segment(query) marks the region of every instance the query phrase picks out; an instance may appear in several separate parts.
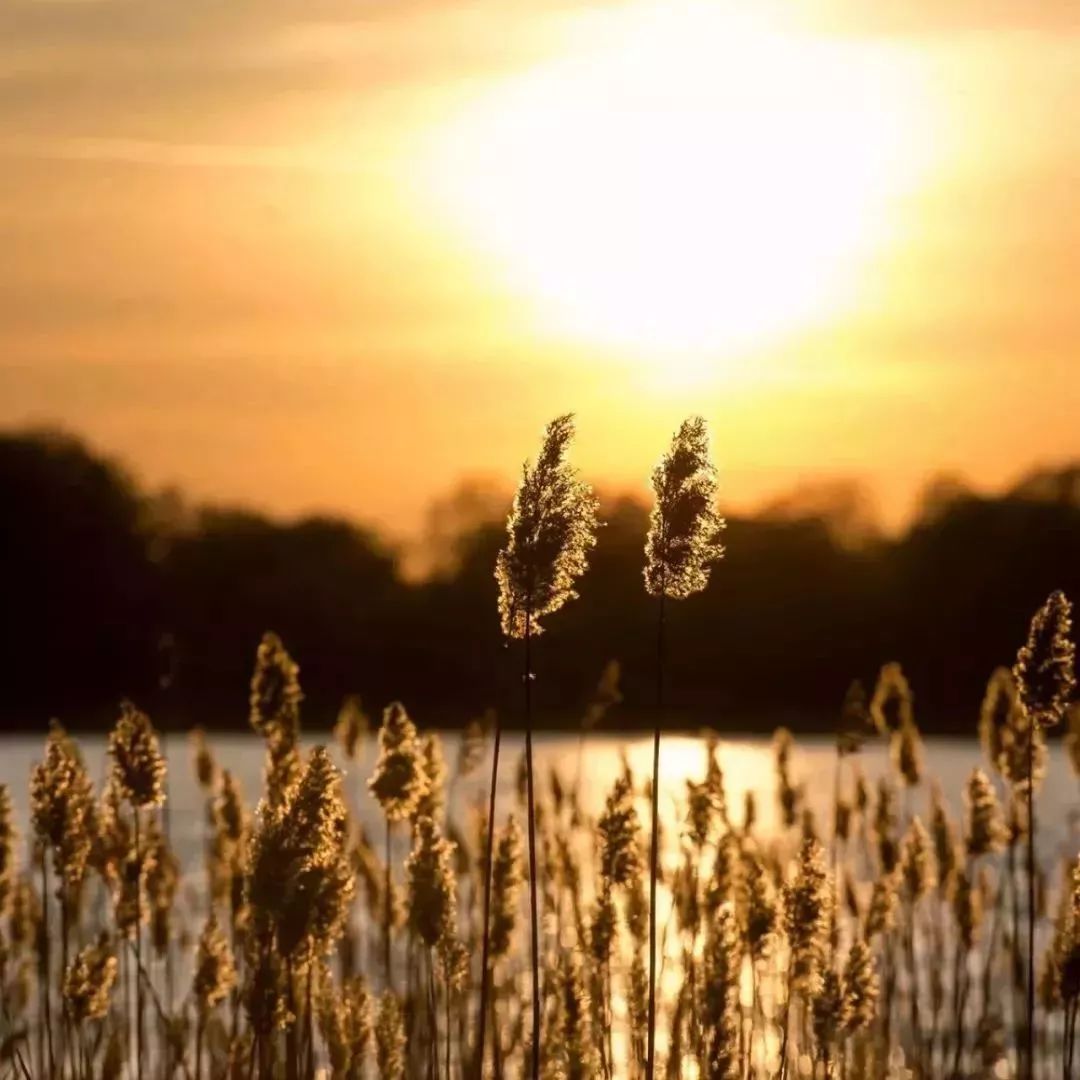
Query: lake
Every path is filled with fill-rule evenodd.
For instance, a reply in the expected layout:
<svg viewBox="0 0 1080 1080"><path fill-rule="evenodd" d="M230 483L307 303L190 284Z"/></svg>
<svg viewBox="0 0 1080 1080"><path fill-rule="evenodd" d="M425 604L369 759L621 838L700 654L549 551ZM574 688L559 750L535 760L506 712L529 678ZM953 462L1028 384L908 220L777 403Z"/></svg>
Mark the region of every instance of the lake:
<svg viewBox="0 0 1080 1080"><path fill-rule="evenodd" d="M630 736L592 735L584 739L567 735L538 734L535 739L537 770L543 779L555 768L566 786L571 785L580 768L584 809L598 811L620 768L624 752L640 782L651 770L651 738L636 733ZM768 834L777 824L773 755L769 738L742 737L719 744L728 802L734 821L740 821L746 790L757 793L758 831ZM1038 800L1039 847L1045 860L1080 852L1080 787L1057 740L1050 747L1048 773ZM185 736L162 737L169 765L170 828L174 844L186 867L196 863L204 819L204 798L194 779L190 743ZM955 815L961 815L964 784L974 765L985 765L976 740L929 738L925 744L925 776L936 777ZM805 783L808 800L824 832L830 825L835 756L831 739L815 737L797 740L792 768L796 781ZM661 760L661 808L667 815L676 798L683 799L686 779L700 779L704 771L703 740L692 736L672 735L664 737ZM237 733L211 736L210 743L218 763L239 778L246 801L253 806L261 786L264 747L255 736ZM346 762L328 735L323 739L307 735L305 747L327 740L345 774L344 789L348 803L374 839L382 836L383 818L365 789L378 747L370 737L357 762ZM23 736L1 738L0 783L9 784L24 837L29 769L41 759L44 735L39 738ZM515 784L524 738L516 731L503 736L498 804L500 818L516 806ZM490 757L471 779L456 783L450 794L451 811L460 821L472 806L486 799ZM869 780L875 780L888 766L887 751L879 742L867 745L855 760ZM91 736L78 738L92 776L99 782L105 775L105 738ZM910 812L924 814L930 791L925 781L911 796ZM457 753L457 735L446 737L446 757L451 769Z"/></svg>

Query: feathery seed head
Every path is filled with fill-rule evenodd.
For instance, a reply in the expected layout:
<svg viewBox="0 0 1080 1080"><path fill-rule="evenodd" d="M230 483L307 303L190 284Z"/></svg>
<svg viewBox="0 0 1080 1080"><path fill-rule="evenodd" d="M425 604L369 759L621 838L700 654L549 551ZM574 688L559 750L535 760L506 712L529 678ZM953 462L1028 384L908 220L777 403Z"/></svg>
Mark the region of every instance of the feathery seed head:
<svg viewBox="0 0 1080 1080"><path fill-rule="evenodd" d="M354 761L358 759L370 727L370 722L362 707L360 698L354 695L349 695L344 700L338 714L334 729L334 734L347 760Z"/></svg>
<svg viewBox="0 0 1080 1080"><path fill-rule="evenodd" d="M459 744L456 767L456 775L463 779L470 777L480 766L485 757L488 734L496 725L497 719L494 710L488 709L481 717L470 720L463 733Z"/></svg>
<svg viewBox="0 0 1080 1080"><path fill-rule="evenodd" d="M887 736L902 730L905 726L914 723L913 704L913 697L910 686L899 663L892 662L884 665L881 669L870 708L871 716L879 733Z"/></svg>
<svg viewBox="0 0 1080 1080"><path fill-rule="evenodd" d="M867 940L860 937L854 941L849 952L843 975L843 1009L844 1025L848 1031L855 1032L868 1028L875 1018L879 991L879 984L871 949Z"/></svg>
<svg viewBox="0 0 1080 1080"><path fill-rule="evenodd" d="M82 881L92 845L93 793L90 779L77 748L60 725L53 720L46 741L45 760L34 767L31 777L31 820L34 831L40 841L52 850L56 869L70 888Z"/></svg>
<svg viewBox="0 0 1080 1080"><path fill-rule="evenodd" d="M236 972L228 939L219 925L216 917L212 912L201 933L196 954L193 992L200 1009L205 1013L211 1010L228 995L236 984Z"/></svg>
<svg viewBox="0 0 1080 1080"><path fill-rule="evenodd" d="M620 688L621 666L617 660L610 660L605 664L596 687L586 707L585 714L582 720L582 729L588 731L593 730L603 719L611 708L622 702L623 698Z"/></svg>
<svg viewBox="0 0 1080 1080"><path fill-rule="evenodd" d="M847 756L858 752L861 748L864 739L871 729L871 722L865 687L860 680L856 680L849 686L842 705L837 735L837 750L840 756Z"/></svg>
<svg viewBox="0 0 1080 1080"><path fill-rule="evenodd" d="M563 959L559 976L560 1031L559 1049L566 1080L592 1080L597 1071L595 1045L590 1033L589 1014L589 996L582 976L580 959L575 950L567 949L562 953Z"/></svg>
<svg viewBox="0 0 1080 1080"><path fill-rule="evenodd" d="M896 789L887 777L880 777L878 784L878 794L873 822L873 829L878 848L879 861L884 872L889 874L896 865L899 857L896 835L899 824L896 807Z"/></svg>
<svg viewBox="0 0 1080 1080"><path fill-rule="evenodd" d="M373 775L368 783L369 790L380 804L388 821L400 821L410 818L427 792L428 782L423 768L422 749L416 728L402 704L396 701L386 708L379 734L379 754Z"/></svg>
<svg viewBox="0 0 1080 1080"><path fill-rule="evenodd" d="M712 1080L737 1080L742 1075L739 1048L741 1025L739 998L743 958L738 921L733 907L729 902L719 908L709 929L705 946L705 983L703 1007L704 1030L708 1033L705 1049L706 1059L703 1075Z"/></svg>
<svg viewBox="0 0 1080 1080"><path fill-rule="evenodd" d="M205 733L201 727L197 727L191 730L190 739L195 775L200 788L206 792L212 791L217 779L217 765L212 752L207 742Z"/></svg>
<svg viewBox="0 0 1080 1080"><path fill-rule="evenodd" d="M803 841L798 858L795 878L784 887L784 916L785 930L791 951L791 982L793 988L812 994L819 991L824 949L828 938L831 909L831 891L823 847L817 840L809 839Z"/></svg>
<svg viewBox="0 0 1080 1080"><path fill-rule="evenodd" d="M592 958L597 963L599 971L610 959L617 930L617 918L610 880L605 880L592 912L588 936L588 943Z"/></svg>
<svg viewBox="0 0 1080 1080"><path fill-rule="evenodd" d="M921 779L923 767L923 756L921 739L917 726L912 722L902 724L900 729L892 734L890 740L891 757L894 769L908 787L917 786Z"/></svg>
<svg viewBox="0 0 1080 1080"><path fill-rule="evenodd" d="M499 589L499 609L503 634L514 639L542 633L541 619L558 611L567 601L576 598L575 582L585 572L588 551L595 545L597 501L590 487L581 481L566 457L574 432L573 416L569 414L556 418L547 427L541 451L534 466L526 462L507 525L507 540L497 559L495 574Z"/></svg>
<svg viewBox="0 0 1080 1080"><path fill-rule="evenodd" d="M995 788L989 777L979 768L972 770L965 789L967 852L972 858L1002 850L1007 839L1007 831Z"/></svg>
<svg viewBox="0 0 1080 1080"><path fill-rule="evenodd" d="M712 916L722 905L736 900L740 887L741 855L739 843L734 833L727 831L717 841L712 874L706 893L706 906L708 914Z"/></svg>
<svg viewBox="0 0 1080 1080"><path fill-rule="evenodd" d="M641 872L640 825L629 780L624 776L619 776L616 780L606 802L606 806L597 826L600 838L601 872L604 879L619 887L629 883L634 876Z"/></svg>
<svg viewBox="0 0 1080 1080"><path fill-rule="evenodd" d="M1013 671L1021 704L1036 726L1052 726L1059 722L1075 688L1074 660L1075 648L1070 638L1071 624L1071 604L1062 591L1054 591L1033 618L1026 643L1019 652Z"/></svg>
<svg viewBox="0 0 1080 1080"><path fill-rule="evenodd" d="M252 727L271 743L295 744L299 731L299 708L303 697L299 681L299 668L287 651L278 635L272 632L265 632L257 649L255 665L250 685L250 722Z"/></svg>
<svg viewBox="0 0 1080 1080"><path fill-rule="evenodd" d="M1011 669L1000 667L993 672L988 682L979 714L979 737L987 761L995 769L1002 770L1008 730L1015 726L1021 708L1015 680Z"/></svg>
<svg viewBox="0 0 1080 1080"><path fill-rule="evenodd" d="M427 947L434 948L446 935L456 933L457 911L453 859L453 845L443 837L434 820L429 817L419 817L415 823L414 846L406 864L409 893L409 925Z"/></svg>
<svg viewBox="0 0 1080 1080"><path fill-rule="evenodd" d="M280 807L266 802L260 806L259 819L250 847L247 891L255 916L275 931L277 952L302 964L325 952L339 937L355 883L348 851L347 811L341 796L340 776L323 747L313 749L299 781L291 787Z"/></svg>
<svg viewBox="0 0 1080 1080"><path fill-rule="evenodd" d="M716 469L710 459L708 431L704 418L693 416L684 421L652 475L655 498L646 545L645 585L649 595L681 599L703 590L708 583L711 564L722 558L724 551L721 538L726 523L715 507L718 483Z"/></svg>
<svg viewBox="0 0 1080 1080"><path fill-rule="evenodd" d="M498 835L492 869L492 890L493 906L490 939L491 956L497 958L508 954L518 916L519 902L524 880L522 849L523 845L522 830L512 814Z"/></svg>
<svg viewBox="0 0 1080 1080"><path fill-rule="evenodd" d="M901 868L903 880L909 898L913 904L924 896L935 884L935 870L931 855L931 840L920 818L916 816L911 821L903 840L901 860Z"/></svg>
<svg viewBox="0 0 1080 1080"><path fill-rule="evenodd" d="M793 746L793 739L790 732L785 728L778 728L774 734L773 745L777 778L777 795L782 823L785 828L791 828L797 821L801 790L792 781L790 770L790 759Z"/></svg>
<svg viewBox="0 0 1080 1080"><path fill-rule="evenodd" d="M121 714L109 738L109 753L112 760L112 774L119 792L136 808L160 805L165 800L165 787L166 764L160 750L157 737L149 717L128 701L121 703Z"/></svg>
<svg viewBox="0 0 1080 1080"><path fill-rule="evenodd" d="M971 952L975 946L982 920L983 907L982 902L982 890L974 885L966 869L960 869L956 875L952 901L953 912L959 933L961 943L967 952Z"/></svg>
<svg viewBox="0 0 1080 1080"><path fill-rule="evenodd" d="M884 872L874 881L866 917L865 937L869 941L881 934L889 932L895 927L899 896L899 867Z"/></svg>
<svg viewBox="0 0 1080 1080"><path fill-rule="evenodd" d="M392 991L386 991L379 1000L375 1029L376 1061L380 1080L405 1080L406 1058L406 1040L404 1016L400 1000Z"/></svg>
<svg viewBox="0 0 1080 1080"><path fill-rule="evenodd" d="M15 854L16 828L14 823L12 799L7 785L0 784L0 921L8 912L16 873Z"/></svg>
<svg viewBox="0 0 1080 1080"><path fill-rule="evenodd" d="M952 882L953 875L957 868L959 841L954 823L950 817L939 784L935 783L932 789L931 802L931 830L937 869L937 882L942 891L947 891Z"/></svg>
<svg viewBox="0 0 1080 1080"><path fill-rule="evenodd" d="M811 1003L811 1017L815 1040L819 1049L832 1047L836 1044L839 1034L847 1028L849 1018L847 1012L848 1003L842 978L837 971L830 967L825 970L822 980L821 992L814 997Z"/></svg>
<svg viewBox="0 0 1080 1080"><path fill-rule="evenodd" d="M763 861L758 853L749 846L743 849L741 882L742 902L745 909L746 933L752 959L757 961L766 955L773 941L780 922L780 914L773 886Z"/></svg>
<svg viewBox="0 0 1080 1080"><path fill-rule="evenodd" d="M66 1007L72 1021L77 1024L104 1018L108 1011L112 989L117 975L118 962L106 935L102 934L97 944L79 951L69 964L64 976L63 993Z"/></svg>
<svg viewBox="0 0 1080 1080"><path fill-rule="evenodd" d="M415 815L417 818L426 816L436 819L443 817L447 771L441 738L435 734L427 734L421 738L420 744L423 774L426 782L424 793L420 798Z"/></svg>

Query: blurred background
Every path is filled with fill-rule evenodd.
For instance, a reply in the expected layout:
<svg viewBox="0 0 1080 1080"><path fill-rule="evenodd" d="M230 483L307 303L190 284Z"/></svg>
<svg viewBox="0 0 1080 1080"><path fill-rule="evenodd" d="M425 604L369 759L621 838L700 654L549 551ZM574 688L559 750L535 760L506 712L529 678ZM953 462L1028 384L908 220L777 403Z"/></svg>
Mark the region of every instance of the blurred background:
<svg viewBox="0 0 1080 1080"><path fill-rule="evenodd" d="M1080 598L1080 306L1075 301L1080 230L1080 16L1072 3L664 2L248 0L177 5L109 0L9 0L0 10L0 535L4 727L39 729L50 715L97 729L129 694L165 725L243 726L253 652L263 629L277 629L302 667L309 727L331 722L343 694L357 692L372 711L401 696L424 724L457 724L491 706L513 721L518 663L499 641L492 567L516 474L552 415L578 412L577 463L602 494L605 527L578 601L554 618L537 654L540 720L576 726L608 660L622 663L621 727L650 722L654 614L640 584L650 470L683 416L696 411L710 421L730 548L705 595L679 605L671 624L671 725L739 731L830 726L849 681L901 660L925 730L968 730L990 670L1013 659L1031 614L1052 587Z"/></svg>

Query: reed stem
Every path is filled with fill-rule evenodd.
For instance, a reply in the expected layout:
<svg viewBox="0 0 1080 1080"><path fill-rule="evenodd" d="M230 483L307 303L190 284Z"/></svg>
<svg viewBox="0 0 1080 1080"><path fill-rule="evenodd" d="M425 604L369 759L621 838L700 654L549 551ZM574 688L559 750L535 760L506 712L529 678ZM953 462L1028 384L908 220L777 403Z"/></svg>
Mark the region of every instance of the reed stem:
<svg viewBox="0 0 1080 1080"><path fill-rule="evenodd" d="M526 761L528 836L530 879L531 949L532 979L532 1038L531 1075L534 1080L540 1080L541 1018L538 895L532 729L531 602L526 608L524 644L525 755Z"/></svg>
<svg viewBox="0 0 1080 1080"><path fill-rule="evenodd" d="M659 784L661 732L664 708L666 651L665 628L665 586L661 581L658 610L656 649L656 718L654 727L651 802L650 882L649 923L649 964L648 1031L646 1067L646 1080L654 1080L655 1062L656 1004L657 885L659 853Z"/></svg>

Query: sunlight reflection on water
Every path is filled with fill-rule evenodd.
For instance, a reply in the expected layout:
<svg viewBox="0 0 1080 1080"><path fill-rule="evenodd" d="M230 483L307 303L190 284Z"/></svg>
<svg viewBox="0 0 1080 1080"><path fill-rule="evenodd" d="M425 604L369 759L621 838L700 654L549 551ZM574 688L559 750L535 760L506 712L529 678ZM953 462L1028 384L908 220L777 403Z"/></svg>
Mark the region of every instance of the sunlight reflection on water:
<svg viewBox="0 0 1080 1080"><path fill-rule="evenodd" d="M652 741L646 734L579 736L547 733L535 736L537 791L547 796L553 768L568 789L580 774L581 803L584 811L596 815L621 768L624 753L640 786L651 773ZM740 737L720 741L719 758L724 774L728 808L735 823L741 823L746 793L755 792L758 833L773 835L778 825L772 745L767 737ZM1080 789L1058 742L1051 746L1047 778L1040 795L1040 836L1046 856L1080 850ZM925 780L913 794L911 813L925 813L930 778L937 778L955 815L962 813L962 788L972 768L984 765L976 740L931 738L925 741ZM201 830L204 802L193 775L189 741L176 734L162 739L169 762L169 800L176 843L181 846ZM807 801L824 832L831 822L835 759L832 741L824 736L798 739L793 756L793 780L804 785ZM661 750L661 815L666 824L675 824L674 809L685 800L687 780L701 780L705 767L704 740L694 735L664 735ZM250 806L255 804L261 787L264 759L261 741L247 734L212 735L209 742L220 766L234 773ZM26 798L30 768L42 757L44 735L11 737L0 738L0 782L9 785L21 823L25 826ZM376 836L383 820L366 787L378 747L372 736L355 762L346 762L335 745L334 757L345 773L344 794L361 823ZM513 731L502 738L497 816L500 820L517 805L515 789L523 751L523 735ZM485 802L490 774L490 755L471 778L453 784L449 793L450 811L463 827L471 808ZM885 746L871 743L854 759L870 783L889 769ZM105 777L105 738L81 735L78 740L93 778L99 783ZM457 752L457 735L446 736L445 753L452 774ZM303 741L306 748L331 739L308 734Z"/></svg>

